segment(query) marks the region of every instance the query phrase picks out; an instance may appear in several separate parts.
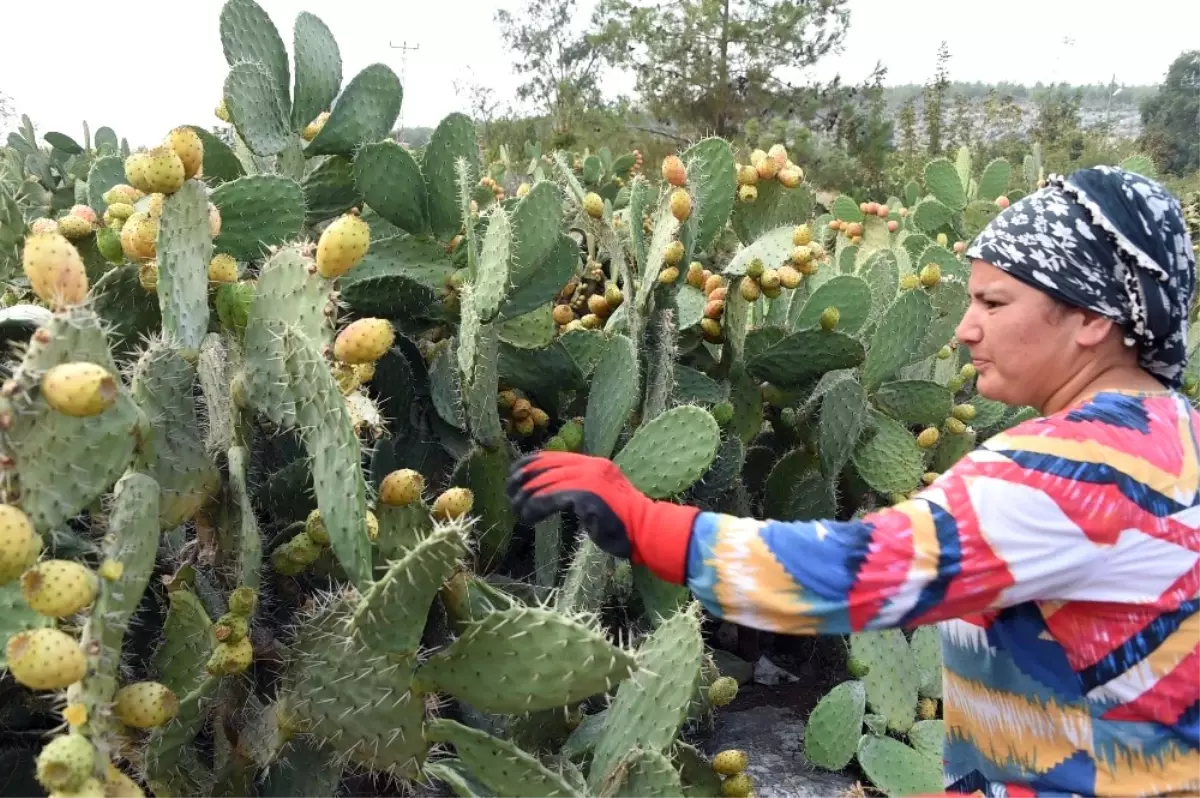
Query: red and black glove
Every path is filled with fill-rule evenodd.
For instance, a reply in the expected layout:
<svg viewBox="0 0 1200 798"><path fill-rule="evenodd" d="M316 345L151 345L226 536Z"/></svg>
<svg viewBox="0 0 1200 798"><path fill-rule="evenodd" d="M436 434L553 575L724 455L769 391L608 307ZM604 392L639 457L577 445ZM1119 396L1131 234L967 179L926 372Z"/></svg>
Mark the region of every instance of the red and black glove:
<svg viewBox="0 0 1200 798"><path fill-rule="evenodd" d="M688 549L698 508L652 500L636 489L613 462L604 458L565 452L545 451L523 457L513 465L505 488L520 522L531 525L557 512L569 511L574 513L597 546L607 553L644 565L661 579L676 584L685 584Z"/></svg>

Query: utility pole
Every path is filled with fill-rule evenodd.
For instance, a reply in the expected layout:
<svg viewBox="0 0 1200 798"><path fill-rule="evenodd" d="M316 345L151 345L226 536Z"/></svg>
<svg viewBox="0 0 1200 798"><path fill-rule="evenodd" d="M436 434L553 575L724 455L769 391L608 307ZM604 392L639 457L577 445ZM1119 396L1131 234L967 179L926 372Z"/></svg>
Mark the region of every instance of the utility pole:
<svg viewBox="0 0 1200 798"><path fill-rule="evenodd" d="M409 46L405 40L401 45L396 45L389 40L389 48L401 50L401 63L399 76L402 87L404 86L408 56L408 52L419 50L419 44ZM402 129L403 125L403 116L404 108L402 103L399 116L397 122L397 126Z"/></svg>

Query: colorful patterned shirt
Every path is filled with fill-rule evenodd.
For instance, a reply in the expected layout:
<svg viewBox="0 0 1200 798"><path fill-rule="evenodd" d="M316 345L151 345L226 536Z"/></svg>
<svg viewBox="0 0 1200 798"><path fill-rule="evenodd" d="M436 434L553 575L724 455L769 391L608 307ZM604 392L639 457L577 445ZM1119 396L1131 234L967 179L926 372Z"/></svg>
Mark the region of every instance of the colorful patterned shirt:
<svg viewBox="0 0 1200 798"><path fill-rule="evenodd" d="M945 785L953 793L999 796L1136 796L1195 795L1200 789L1200 452L1200 417L1179 394L1107 391L1051 416L1030 420L991 438L910 500L851 521L762 521L704 512L698 517L688 556L688 585L712 614L749 627L787 634L841 634L864 630L939 624L944 663Z"/></svg>

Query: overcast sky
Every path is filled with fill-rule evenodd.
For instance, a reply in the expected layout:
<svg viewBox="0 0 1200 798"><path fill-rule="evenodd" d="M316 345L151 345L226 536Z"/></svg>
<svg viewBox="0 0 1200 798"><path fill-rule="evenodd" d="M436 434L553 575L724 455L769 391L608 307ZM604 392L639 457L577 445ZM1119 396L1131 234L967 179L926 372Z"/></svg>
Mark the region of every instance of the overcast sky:
<svg viewBox="0 0 1200 798"><path fill-rule="evenodd" d="M218 34L218 19L223 0L119 0L108 14L92 0L56 0L51 11L40 2L5 2L3 18L8 35L0 52L0 92L10 96L17 111L29 114L40 132L58 130L81 138L81 121L111 126L135 146L154 143L178 124L211 125L226 71ZM1185 49L1200 45L1200 2L1196 0L1141 0L1133 5L1107 0L1006 0L971 4L956 0L850 0L851 20L844 53L819 65L815 76L825 78L839 72L852 82L864 78L878 59L889 68L889 83L923 82L933 71L938 43L944 38L950 46L952 79L985 81L1098 83L1115 77L1120 84L1159 83L1171 61ZM405 125L432 125L452 110L466 110L466 97L455 93L454 80L471 80L493 87L502 98L511 96L517 81L491 16L498 6L518 7L522 0L258 0L271 15L290 50L294 16L303 9L322 17L340 43L344 82L369 63L384 62L401 74L404 51L388 46L406 43L420 48L407 53L402 120ZM49 12L56 20L52 38L42 34ZM629 82L614 78L609 88L629 90ZM579 0L589 12L595 0Z"/></svg>

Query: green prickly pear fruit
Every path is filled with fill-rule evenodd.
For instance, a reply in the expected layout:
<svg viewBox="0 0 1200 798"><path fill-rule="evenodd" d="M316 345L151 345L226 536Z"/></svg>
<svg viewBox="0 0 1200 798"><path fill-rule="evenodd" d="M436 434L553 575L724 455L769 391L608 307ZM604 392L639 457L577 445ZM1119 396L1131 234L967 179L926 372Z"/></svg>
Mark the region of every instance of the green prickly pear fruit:
<svg viewBox="0 0 1200 798"><path fill-rule="evenodd" d="M568 451L578 451L583 444L584 432L582 422L573 418L563 423L559 429L557 434L563 441L566 445Z"/></svg>
<svg viewBox="0 0 1200 798"><path fill-rule="evenodd" d="M550 451L568 451L566 444L561 437L556 435L548 438L543 447L543 450Z"/></svg>
<svg viewBox="0 0 1200 798"><path fill-rule="evenodd" d="M82 259L77 249L68 239L56 232L26 236L23 254L23 269L35 294L54 309L81 303L85 300L88 290L88 279Z"/></svg>
<svg viewBox="0 0 1200 798"><path fill-rule="evenodd" d="M247 636L249 632L249 620L247 616L231 612L227 612L218 619L214 626L214 635L218 641L226 643L235 643Z"/></svg>
<svg viewBox="0 0 1200 798"><path fill-rule="evenodd" d="M257 282L250 280L246 280L233 283L223 284L218 287L215 297L215 304L219 321L222 327L239 335L243 333L247 324L250 310L257 288Z"/></svg>
<svg viewBox="0 0 1200 798"><path fill-rule="evenodd" d="M973 420L976 416L977 410L975 406L970 404L957 404L952 409L952 416L956 419L965 422Z"/></svg>
<svg viewBox="0 0 1200 798"><path fill-rule="evenodd" d="M123 204L131 207L142 195L141 192L129 185L125 184L118 184L103 193L102 197L105 203L110 207L117 204Z"/></svg>
<svg viewBox="0 0 1200 798"><path fill-rule="evenodd" d="M203 143L198 134L190 128L181 126L170 131L164 141L164 145L170 148L182 162L185 180L193 178L200 172L203 162Z"/></svg>
<svg viewBox="0 0 1200 798"><path fill-rule="evenodd" d="M931 720L936 719L938 710L938 703L936 699L928 698L923 698L919 701L918 708L918 714L921 720Z"/></svg>
<svg viewBox="0 0 1200 798"><path fill-rule="evenodd" d="M48 791L73 790L78 788L94 773L96 752L93 744L83 735L76 733L69 733L55 738L48 742L39 753L36 762L36 777L40 784Z"/></svg>
<svg viewBox="0 0 1200 798"><path fill-rule="evenodd" d="M257 606L258 598L256 590L249 587L238 587L230 594L229 603L229 612L246 617L253 615Z"/></svg>
<svg viewBox="0 0 1200 798"><path fill-rule="evenodd" d="M311 541L320 545L329 545L330 541L328 534L323 522L319 509L314 509L309 514L306 519L304 532Z"/></svg>
<svg viewBox="0 0 1200 798"><path fill-rule="evenodd" d="M732 777L744 772L749 758L746 751L738 749L727 749L719 752L712 757L711 764L713 771L720 775Z"/></svg>
<svg viewBox="0 0 1200 798"><path fill-rule="evenodd" d="M838 324L840 320L840 310L835 307L827 307L822 312L819 318L819 323L822 329L829 331L833 330Z"/></svg>
<svg viewBox="0 0 1200 798"><path fill-rule="evenodd" d="M920 286L920 277L915 274L904 274L900 281L900 288L902 291L913 290Z"/></svg>
<svg viewBox="0 0 1200 798"><path fill-rule="evenodd" d="M81 239L91 234L93 230L93 225L86 220L78 216L68 214L57 220L57 228L59 233L69 240L73 241Z"/></svg>
<svg viewBox="0 0 1200 798"><path fill-rule="evenodd" d="M708 699L711 704L719 707L728 705L736 698L738 691L738 685L737 680L732 677L726 676L722 676L714 680L708 689Z"/></svg>
<svg viewBox="0 0 1200 798"><path fill-rule="evenodd" d="M762 275L765 270L764 262L759 258L753 258L747 266L745 274L752 280L758 280Z"/></svg>
<svg viewBox="0 0 1200 798"><path fill-rule="evenodd" d="M917 443L920 448L929 449L936 445L940 436L938 429L935 427L927 427L921 431L917 437Z"/></svg>
<svg viewBox="0 0 1200 798"><path fill-rule="evenodd" d="M848 671L851 677L855 679L860 679L867 675L870 669L867 663L855 657L851 657L848 662Z"/></svg>
<svg viewBox="0 0 1200 798"><path fill-rule="evenodd" d="M98 589L99 581L95 573L82 564L67 560L45 560L29 568L21 577L21 591L27 605L36 612L46 616L59 618L73 615L90 605L95 599Z"/></svg>
<svg viewBox="0 0 1200 798"><path fill-rule="evenodd" d="M271 562L275 570L283 575L294 576L298 574L320 557L322 547L305 532L301 532L272 552Z"/></svg>
<svg viewBox="0 0 1200 798"><path fill-rule="evenodd" d="M27 515L17 507L7 504L0 504L0 585L6 584L17 578L36 561L41 547L40 537L36 533Z"/></svg>
<svg viewBox="0 0 1200 798"><path fill-rule="evenodd" d="M952 434L962 434L966 432L967 426L960 418L950 417L945 420L945 426L948 432Z"/></svg>
<svg viewBox="0 0 1200 798"><path fill-rule="evenodd" d="M584 211L592 218L597 219L602 218L604 211L604 201L596 192L587 192L584 197L582 203Z"/></svg>
<svg viewBox="0 0 1200 798"><path fill-rule="evenodd" d="M459 518L470 512L473 506L473 494L470 489L459 487L453 487L440 494L435 500L432 509L432 516L439 521L445 521Z"/></svg>
<svg viewBox="0 0 1200 798"><path fill-rule="evenodd" d="M209 659L206 664L206 671L213 676L233 675L245 671L252 663L254 656L253 646L249 637L245 637L235 643L219 643L214 647Z"/></svg>
<svg viewBox="0 0 1200 798"><path fill-rule="evenodd" d="M724 798L747 798L752 794L753 786L752 780L748 774L743 772L724 779L721 786L721 793Z"/></svg>
<svg viewBox="0 0 1200 798"><path fill-rule="evenodd" d="M385 477L380 486L379 499L383 504L391 506L406 506L421 499L424 488L424 478L418 471L411 469L400 469L390 473Z"/></svg>
<svg viewBox="0 0 1200 798"><path fill-rule="evenodd" d="M605 288L604 298L610 309L614 310L619 307L623 303L624 299L623 293L617 285L611 283Z"/></svg>
<svg viewBox="0 0 1200 798"><path fill-rule="evenodd" d="M931 471L929 472L925 472L922 476L922 482L926 485L930 485L934 483L939 476L938 472Z"/></svg>
<svg viewBox="0 0 1200 798"><path fill-rule="evenodd" d="M124 724L137 728L153 728L165 725L178 713L179 702L175 693L164 684L151 681L131 683L119 689L114 696L113 712Z"/></svg>
<svg viewBox="0 0 1200 798"><path fill-rule="evenodd" d="M777 386L767 383L762 386L761 391L762 400L768 405L776 407L782 407L786 405L787 401L787 396L785 392Z"/></svg>
<svg viewBox="0 0 1200 798"><path fill-rule="evenodd" d="M965 380L972 379L977 376L977 367L971 363L965 363L960 369L959 375Z"/></svg>
<svg viewBox="0 0 1200 798"><path fill-rule="evenodd" d="M19 632L10 637L6 645L6 655L9 671L17 682L31 689L40 690L57 690L64 689L83 678L86 672L86 659L83 651L75 639L60 630L52 628L38 628Z"/></svg>
<svg viewBox="0 0 1200 798"><path fill-rule="evenodd" d="M723 427L730 423L734 416L734 408L732 402L726 400L714 406L711 412L711 414L718 424Z"/></svg>
<svg viewBox="0 0 1200 798"><path fill-rule="evenodd" d="M348 213L343 215L330 224L322 233L318 242L316 257L316 264L319 275L326 278L335 278L347 272L359 263L368 252L370 241L370 230L368 225L358 214L357 209L351 209Z"/></svg>
<svg viewBox="0 0 1200 798"><path fill-rule="evenodd" d="M42 394L52 408L59 412L72 417L90 417L102 413L114 404L117 396L117 384L112 374L98 364L82 361L61 364L52 367L44 373L40 385Z"/></svg>
<svg viewBox="0 0 1200 798"><path fill-rule="evenodd" d="M345 363L358 364L378 361L390 349L394 341L394 331L390 322L380 318L363 318L355 321L341 330L334 342L334 357Z"/></svg>
<svg viewBox="0 0 1200 798"><path fill-rule="evenodd" d="M167 146L158 146L146 151L132 154L125 160L125 173L130 185L144 192L170 194L179 190L186 180L184 163L173 149Z"/></svg>
<svg viewBox="0 0 1200 798"><path fill-rule="evenodd" d="M238 268L237 261L231 255L224 253L219 253L212 258L208 267L208 281L216 283L235 283L238 278Z"/></svg>
<svg viewBox="0 0 1200 798"><path fill-rule="evenodd" d="M940 360L945 360L950 358L952 354L952 349L948 345L941 347L937 354L937 358Z"/></svg>
<svg viewBox="0 0 1200 798"><path fill-rule="evenodd" d="M926 264L920 271L919 278L920 284L925 287L932 287L938 284L941 279L941 273L940 266L934 263Z"/></svg>
<svg viewBox="0 0 1200 798"><path fill-rule="evenodd" d="M121 245L119 233L106 227L97 230L97 247L103 257L110 263L119 264L124 261L124 252Z"/></svg>

